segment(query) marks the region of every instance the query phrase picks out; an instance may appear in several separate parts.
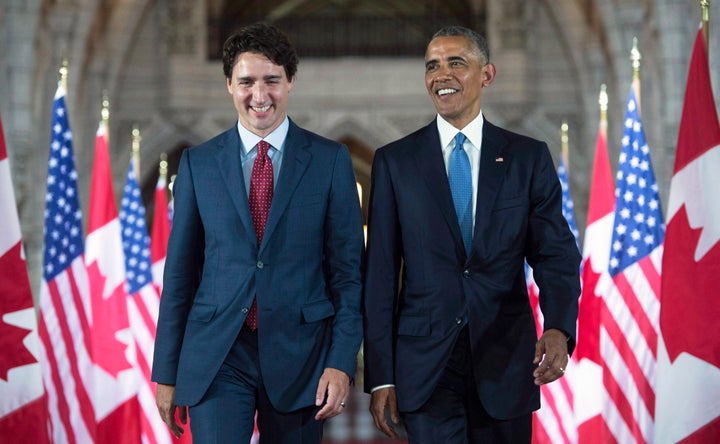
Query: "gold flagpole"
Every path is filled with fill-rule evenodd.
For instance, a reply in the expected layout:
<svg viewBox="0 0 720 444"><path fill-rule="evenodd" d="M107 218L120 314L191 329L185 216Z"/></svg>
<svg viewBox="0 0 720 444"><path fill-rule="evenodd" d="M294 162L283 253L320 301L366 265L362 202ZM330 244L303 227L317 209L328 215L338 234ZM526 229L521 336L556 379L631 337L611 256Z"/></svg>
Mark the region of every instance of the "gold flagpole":
<svg viewBox="0 0 720 444"><path fill-rule="evenodd" d="M599 96L598 103L600 106L600 127L604 135L606 135L607 129L607 120L608 100L608 96L606 90L606 85L602 83L601 90Z"/></svg>
<svg viewBox="0 0 720 444"><path fill-rule="evenodd" d="M59 77L58 86L63 88L67 93L67 83L68 71L69 71L68 67L69 63L66 57L62 57L61 66L59 69Z"/></svg>
<svg viewBox="0 0 720 444"><path fill-rule="evenodd" d="M103 91L102 105L101 114L101 120L104 127L105 132L105 136L109 144L109 114L110 116L109 107L109 100L106 91Z"/></svg>
<svg viewBox="0 0 720 444"><path fill-rule="evenodd" d="M134 124L132 130L132 159L136 182L140 187L140 147L141 137L139 128L137 124Z"/></svg>
<svg viewBox="0 0 720 444"><path fill-rule="evenodd" d="M638 110L638 114L642 115L641 114L641 94L640 71L640 62L641 58L642 58L637 46L637 37L633 37L633 47L631 51L630 58L632 62L633 76L632 85L635 91L636 98Z"/></svg>
<svg viewBox="0 0 720 444"><path fill-rule="evenodd" d="M701 0L702 20L702 27L703 37L705 44L706 51L709 56L709 0Z"/></svg>

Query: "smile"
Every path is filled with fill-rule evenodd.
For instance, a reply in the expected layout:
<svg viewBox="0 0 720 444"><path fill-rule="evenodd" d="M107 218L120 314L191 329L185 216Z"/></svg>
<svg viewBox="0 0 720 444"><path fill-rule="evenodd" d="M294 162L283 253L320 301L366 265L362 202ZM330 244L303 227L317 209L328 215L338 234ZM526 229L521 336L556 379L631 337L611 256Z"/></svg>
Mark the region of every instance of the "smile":
<svg viewBox="0 0 720 444"><path fill-rule="evenodd" d="M456 93L458 90L451 88L447 88L437 91L437 93L439 96L443 96Z"/></svg>
<svg viewBox="0 0 720 444"><path fill-rule="evenodd" d="M255 111L260 113L268 111L270 109L271 105L267 105L265 106L260 107L254 106L256 107L251 106L251 109Z"/></svg>

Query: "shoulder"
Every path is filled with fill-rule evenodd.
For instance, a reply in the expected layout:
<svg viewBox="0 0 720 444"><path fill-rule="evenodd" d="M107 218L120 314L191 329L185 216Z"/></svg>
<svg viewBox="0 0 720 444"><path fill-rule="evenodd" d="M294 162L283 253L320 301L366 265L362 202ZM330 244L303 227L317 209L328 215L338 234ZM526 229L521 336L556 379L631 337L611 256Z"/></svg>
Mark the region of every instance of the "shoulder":
<svg viewBox="0 0 720 444"><path fill-rule="evenodd" d="M376 154L391 156L404 156L413 151L416 151L419 146L435 145L439 147L439 135L435 119L427 125L401 138L387 144L378 149Z"/></svg>
<svg viewBox="0 0 720 444"><path fill-rule="evenodd" d="M305 146L309 145L311 150L316 153L321 152L327 155L336 154L340 151L347 151L347 147L343 144L337 141L325 137L301 127L290 120L290 125L287 136L286 141L295 144L293 145Z"/></svg>
<svg viewBox="0 0 720 444"><path fill-rule="evenodd" d="M196 157L211 153L225 146L237 146L239 143L239 135L237 131L237 127L233 126L227 130L197 145L191 147L185 150L186 155Z"/></svg>
<svg viewBox="0 0 720 444"><path fill-rule="evenodd" d="M504 139L509 144L513 146L532 146L536 147L546 146L546 143L540 140L497 126L486 120L485 119L483 130L483 137Z"/></svg>

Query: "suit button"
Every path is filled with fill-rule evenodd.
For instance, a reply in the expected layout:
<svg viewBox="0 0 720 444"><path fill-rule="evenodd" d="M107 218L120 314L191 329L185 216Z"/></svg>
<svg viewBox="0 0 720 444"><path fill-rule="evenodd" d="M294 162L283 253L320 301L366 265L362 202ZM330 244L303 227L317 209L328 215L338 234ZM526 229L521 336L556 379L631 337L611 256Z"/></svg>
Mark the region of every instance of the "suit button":
<svg viewBox="0 0 720 444"><path fill-rule="evenodd" d="M456 317L456 321L455 319L457 325L463 324L462 323L462 318L458 317L457 319Z"/></svg>
<svg viewBox="0 0 720 444"><path fill-rule="evenodd" d="M470 273L467 269L463 271L463 277L468 278L470 277Z"/></svg>
<svg viewBox="0 0 720 444"><path fill-rule="evenodd" d="M241 312L244 314L248 313L249 309L247 307L243 307L245 308L242 308Z"/></svg>
<svg viewBox="0 0 720 444"><path fill-rule="evenodd" d="M264 263L262 261L258 261L256 264L256 266L258 269L262 269L264 267Z"/></svg>

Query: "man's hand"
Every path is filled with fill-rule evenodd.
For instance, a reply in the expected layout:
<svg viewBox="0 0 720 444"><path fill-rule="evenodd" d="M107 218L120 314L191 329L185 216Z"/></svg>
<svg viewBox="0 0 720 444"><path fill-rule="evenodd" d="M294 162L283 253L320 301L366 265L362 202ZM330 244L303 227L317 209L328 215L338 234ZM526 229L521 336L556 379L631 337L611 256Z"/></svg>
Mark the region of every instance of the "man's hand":
<svg viewBox="0 0 720 444"><path fill-rule="evenodd" d="M162 420L167 424L171 432L176 438L180 437L184 430L175 420L175 413L176 407L174 403L175 385L158 384L156 391L156 404ZM187 424L187 406L179 406L178 408L180 420L182 424Z"/></svg>
<svg viewBox="0 0 720 444"><path fill-rule="evenodd" d="M563 376L569 360L567 348L567 339L565 334L561 331L557 329L548 329L543 334L536 344L535 357L533 363L538 366L533 373L535 385L541 385L546 384L556 380Z"/></svg>
<svg viewBox="0 0 720 444"><path fill-rule="evenodd" d="M322 420L331 418L340 414L344 410L350 391L350 377L343 371L332 368L326 368L323 373L319 381L316 393L316 406L323 406L318 412L315 417L316 420Z"/></svg>
<svg viewBox="0 0 720 444"><path fill-rule="evenodd" d="M399 416L397 404L396 392L394 387L385 387L372 392L371 396L370 411L373 417L377 429L392 439L398 440L399 436L391 425L388 424L385 415L386 409L388 409L392 423L397 425L399 422Z"/></svg>

